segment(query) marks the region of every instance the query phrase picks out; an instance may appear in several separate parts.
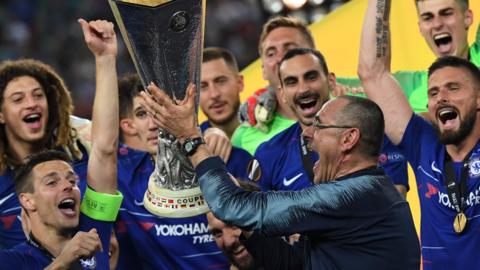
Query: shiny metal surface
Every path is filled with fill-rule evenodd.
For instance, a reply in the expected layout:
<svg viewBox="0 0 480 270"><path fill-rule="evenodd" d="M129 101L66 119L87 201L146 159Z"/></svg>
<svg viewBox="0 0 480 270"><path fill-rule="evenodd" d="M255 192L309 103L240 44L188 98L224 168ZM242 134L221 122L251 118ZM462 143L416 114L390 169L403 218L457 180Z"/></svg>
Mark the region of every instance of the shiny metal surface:
<svg viewBox="0 0 480 270"><path fill-rule="evenodd" d="M188 84L192 82L199 86L203 39L205 0L173 0L169 1L153 0L108 0L122 35L144 87L153 82L174 99L180 100L184 98ZM155 170L150 179L147 191L144 198L145 209L157 215L172 217L183 217L195 215L206 212L208 208L204 202L192 165L189 160L182 152L177 139L164 130L159 128L158 147ZM196 100L196 113L198 109L198 94Z"/></svg>

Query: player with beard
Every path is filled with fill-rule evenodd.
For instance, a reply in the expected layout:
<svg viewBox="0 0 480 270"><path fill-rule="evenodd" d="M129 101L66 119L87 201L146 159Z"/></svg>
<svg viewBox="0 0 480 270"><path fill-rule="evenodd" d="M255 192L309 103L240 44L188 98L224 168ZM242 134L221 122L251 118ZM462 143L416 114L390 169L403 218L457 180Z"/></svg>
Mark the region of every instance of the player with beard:
<svg viewBox="0 0 480 270"><path fill-rule="evenodd" d="M252 167L250 173L251 180L257 181L263 190L299 190L311 186L313 182L313 165L319 158L317 154L309 150L302 136L302 132L312 124L315 115L324 103L329 100L329 93L335 86L335 75L329 71L324 58L318 51L304 48L296 48L288 52L280 62L278 74L280 81L280 91L283 101L295 114L299 121L292 126L261 145L257 150L254 157L256 162ZM392 181L397 185L401 192L405 185L406 177L392 177ZM391 166L387 169L387 174L392 172ZM403 163L403 170L406 170L406 164Z"/></svg>
<svg viewBox="0 0 480 270"><path fill-rule="evenodd" d="M386 132L393 143L398 145L414 168L418 188L421 210L421 236L423 269L456 269L469 268L476 269L480 267L480 262L475 255L480 245L480 240L476 235L480 227L479 215L480 163L480 71L473 63L461 58L450 56L440 58L430 66L428 73L428 114L431 124L414 114L405 96L390 71L389 0L370 0L363 29L358 72L369 98L379 104L385 114ZM445 3L442 1L426 1L427 2ZM447 10L449 15L454 10Z"/></svg>
<svg viewBox="0 0 480 270"><path fill-rule="evenodd" d="M73 166L68 163L68 155L58 151L41 151L28 157L16 171L15 180L15 187L20 203L28 218L30 230L27 241L11 249L0 252L0 264L7 269L109 269L108 250L113 225L123 197L117 191L117 172L116 151L118 136L118 102L112 102L109 97L117 95L116 61L117 47L113 24L105 21L93 21L88 23L79 19L84 35L86 44L95 56L96 64L96 90L93 108L92 133L92 148L88 163L87 181L88 185L82 201L78 183L79 177L75 172ZM40 85L31 84L37 80L24 76L12 80L5 91L14 93L7 98L34 105L35 101L46 104L45 91ZM33 122L29 128L42 126ZM46 117L45 111L42 111L41 117ZM30 85L36 86L31 90ZM30 91L34 93L32 99Z"/></svg>
<svg viewBox="0 0 480 270"><path fill-rule="evenodd" d="M208 212L207 215L209 229L218 247L222 250L223 254L227 257L232 265L231 270L260 270L262 269L258 264L255 258L250 253L242 243L240 238L242 234L242 230L238 227L227 224L214 216L212 212ZM243 181L235 179L234 183L246 190L259 192L260 188L252 182Z"/></svg>
<svg viewBox="0 0 480 270"><path fill-rule="evenodd" d="M476 39L470 47L468 41L468 33L472 26L473 20L473 12L469 7L469 0L414 0L416 5L419 30L432 52L437 58L448 55L455 56L468 60L480 68L480 26L477 30ZM428 75L426 70L420 71L400 71L393 73L398 82L401 86L414 112L418 113L427 112L427 93ZM356 79L338 78L338 81L347 85L358 86L360 82Z"/></svg>
<svg viewBox="0 0 480 270"><path fill-rule="evenodd" d="M291 17L285 17L279 16L271 19L264 24L259 43L259 53L262 64L262 74L264 79L268 81L269 85L262 89L256 91L256 97L252 98L252 105L247 103L241 106L247 107L246 112L242 112L244 118L252 121L247 125L240 125L232 136L232 144L240 148L247 150L250 154L254 154L258 146L295 123L295 117L288 106L282 102L275 101L280 99L279 82L277 72L279 62L288 50L295 48L314 48L315 46L312 35L304 21ZM261 102L263 109L268 110L268 123L263 123L257 117L255 105L259 103L260 95L266 99Z"/></svg>
<svg viewBox="0 0 480 270"><path fill-rule="evenodd" d="M231 52L223 48L214 47L204 48L201 69L201 78L199 104L208 119L200 125L202 132L212 126L222 129L230 139L239 124L237 115L240 103L240 93L243 89L244 85L243 81L243 77L239 72L238 66L236 60Z"/></svg>
<svg viewBox="0 0 480 270"><path fill-rule="evenodd" d="M147 211L143 204L144 195L148 185L149 177L153 173L158 147L158 126L152 114L148 113L140 93L144 89L137 74L121 76L119 81L120 119L120 125L121 143L118 152L118 162L119 191L125 196L116 225L116 232L120 247L120 253L118 269L200 269L204 268L215 269L228 269L229 263L215 244L208 231L208 223L205 214L184 218L168 218L156 216ZM233 149L227 162L230 172L237 177L247 178L247 166L251 156L243 150L247 157L243 159ZM215 147L214 143L220 140L228 140L225 135L220 136L213 132L208 135L207 144L216 151L223 152L222 147ZM208 130L217 129L213 127Z"/></svg>
<svg viewBox="0 0 480 270"><path fill-rule="evenodd" d="M199 104L208 119L200 125L200 129L204 133L212 127L222 130L230 138L239 124L238 117L237 117L240 101L239 93L243 90L243 77L239 72L237 62L233 54L225 48L211 47L204 49L202 59ZM245 168L245 165L253 158L248 152L240 148L233 146L227 163L231 172L236 172L236 168ZM243 175L236 173L239 178L246 179Z"/></svg>
<svg viewBox="0 0 480 270"><path fill-rule="evenodd" d="M209 230L214 238L217 245L228 259L233 267L229 269L248 270L255 270L260 269L256 263L255 259L241 242L240 239L242 231L239 227L229 225L218 219L211 213L207 213L207 218L209 226Z"/></svg>
<svg viewBox="0 0 480 270"><path fill-rule="evenodd" d="M329 92L335 85L335 75L329 72L323 56L317 51L310 49L298 49L290 50L279 63L280 92L282 100L295 114L299 121L295 124L278 134L268 141L260 145L253 158L259 163L250 171L251 180L257 181L263 190L298 190L310 186L313 178L312 166L314 162L318 159L318 155L308 150L301 135L303 130L312 124L314 116L325 102L329 100Z"/></svg>

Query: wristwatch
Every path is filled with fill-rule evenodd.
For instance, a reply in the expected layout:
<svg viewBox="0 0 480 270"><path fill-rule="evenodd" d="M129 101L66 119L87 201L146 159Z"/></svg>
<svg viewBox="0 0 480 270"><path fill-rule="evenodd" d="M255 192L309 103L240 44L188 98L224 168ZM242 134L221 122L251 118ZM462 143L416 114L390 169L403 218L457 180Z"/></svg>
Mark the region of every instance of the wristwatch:
<svg viewBox="0 0 480 270"><path fill-rule="evenodd" d="M190 156L194 154L199 146L202 144L205 144L203 137L198 137L194 138L190 138L186 139L182 146L183 153L188 156Z"/></svg>

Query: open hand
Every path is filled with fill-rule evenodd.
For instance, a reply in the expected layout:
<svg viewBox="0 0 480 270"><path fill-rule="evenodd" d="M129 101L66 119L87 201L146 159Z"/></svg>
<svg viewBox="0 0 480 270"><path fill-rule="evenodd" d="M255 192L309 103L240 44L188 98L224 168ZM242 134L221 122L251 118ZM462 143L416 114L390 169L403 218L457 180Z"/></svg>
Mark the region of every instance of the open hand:
<svg viewBox="0 0 480 270"><path fill-rule="evenodd" d="M147 88L151 95L147 94L146 92L142 92L141 95L144 100L146 106L146 110L151 114L156 124L165 129L182 143L188 138L199 137L201 136L200 132L197 126L197 117L195 113L195 94L196 90L194 84L189 84L184 100L174 102L167 94L152 83Z"/></svg>

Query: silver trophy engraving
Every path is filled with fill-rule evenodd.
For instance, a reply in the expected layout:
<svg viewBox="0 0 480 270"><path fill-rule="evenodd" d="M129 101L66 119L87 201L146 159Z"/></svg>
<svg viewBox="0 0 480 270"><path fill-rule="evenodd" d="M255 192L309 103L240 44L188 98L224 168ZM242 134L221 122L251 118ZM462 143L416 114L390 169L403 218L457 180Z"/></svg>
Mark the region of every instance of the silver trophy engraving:
<svg viewBox="0 0 480 270"><path fill-rule="evenodd" d="M164 90L171 98L181 100L185 97L188 84L192 82L199 86L203 39L205 0L108 0L113 12L120 31L145 88L150 82L154 82L159 88ZM144 206L150 212L156 215L170 217L185 217L192 216L207 212L208 208L201 193L192 164L182 152L176 138L163 129L159 129L158 138L158 147L155 170L150 177L148 187L144 197Z"/></svg>

